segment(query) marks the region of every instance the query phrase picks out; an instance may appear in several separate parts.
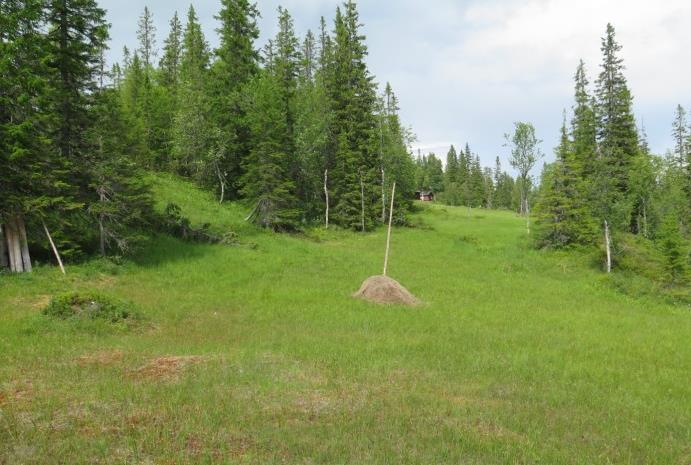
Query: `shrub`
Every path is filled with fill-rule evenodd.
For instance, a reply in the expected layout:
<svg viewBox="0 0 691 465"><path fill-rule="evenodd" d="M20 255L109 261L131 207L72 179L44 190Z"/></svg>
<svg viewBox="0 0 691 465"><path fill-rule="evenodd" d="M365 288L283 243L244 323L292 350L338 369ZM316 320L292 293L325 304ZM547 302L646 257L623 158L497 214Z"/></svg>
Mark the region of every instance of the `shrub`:
<svg viewBox="0 0 691 465"><path fill-rule="evenodd" d="M54 297L48 305L43 311L43 314L52 317L65 320L71 319L88 320L100 320L113 323L128 322L136 318L132 310L131 305L100 294L91 293L85 294L71 293Z"/></svg>

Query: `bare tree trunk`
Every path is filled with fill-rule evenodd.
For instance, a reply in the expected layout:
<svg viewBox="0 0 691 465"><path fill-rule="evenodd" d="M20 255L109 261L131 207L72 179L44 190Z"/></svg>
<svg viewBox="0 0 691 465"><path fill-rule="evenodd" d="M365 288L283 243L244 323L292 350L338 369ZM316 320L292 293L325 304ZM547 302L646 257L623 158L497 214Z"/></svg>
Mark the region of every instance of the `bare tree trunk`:
<svg viewBox="0 0 691 465"><path fill-rule="evenodd" d="M383 276L387 276L389 256L391 235L392 229L392 223L395 192L396 184L394 180L392 191L391 200L391 205L389 213L389 220L387 236L387 240L384 265Z"/></svg>
<svg viewBox="0 0 691 465"><path fill-rule="evenodd" d="M45 232L48 238L53 251L63 275L65 275L66 274L64 266L58 251L46 225L44 221L42 221L42 224Z"/></svg>
<svg viewBox="0 0 691 465"><path fill-rule="evenodd" d="M643 207L643 234L645 238L648 238L648 229L647 214L646 205L644 202Z"/></svg>
<svg viewBox="0 0 691 465"><path fill-rule="evenodd" d="M23 266L21 258L21 250L19 245L18 234L16 230L16 226L12 217L10 217L6 225L6 233L8 248L8 253L10 269L13 272L18 273L23 271Z"/></svg>
<svg viewBox="0 0 691 465"><path fill-rule="evenodd" d="M530 235L531 233L531 226L530 222L531 218L530 217L530 210L529 201L527 197L526 198L526 207L527 227L527 234Z"/></svg>
<svg viewBox="0 0 691 465"><path fill-rule="evenodd" d="M325 228L328 229L329 227L329 202L328 179L328 169L325 169L324 178L324 182L325 204Z"/></svg>
<svg viewBox="0 0 691 465"><path fill-rule="evenodd" d="M606 266L607 270L607 273L611 273L612 268L611 253L611 241L609 228L607 220L604 221L605 233L605 240L607 260Z"/></svg>
<svg viewBox="0 0 691 465"><path fill-rule="evenodd" d="M29 250L25 224L23 218L17 215L16 220L17 227L19 234L23 267L23 272L32 272L32 265Z"/></svg>
<svg viewBox="0 0 691 465"><path fill-rule="evenodd" d="M383 167L381 168L382 182L382 214L382 218L381 220L383 224L386 220L386 202L385 181L385 171Z"/></svg>
<svg viewBox="0 0 691 465"><path fill-rule="evenodd" d="M10 271L18 273L25 272L32 272L32 267L28 247L24 222L19 216L13 215L8 218L4 228L5 239L7 247Z"/></svg>
<svg viewBox="0 0 691 465"><path fill-rule="evenodd" d="M361 224L362 232L365 232L365 211L364 192L364 183L362 179L362 177L360 177L361 197Z"/></svg>
<svg viewBox="0 0 691 465"><path fill-rule="evenodd" d="M0 224L0 268L9 268L9 262L7 254L7 245L4 230L5 229L4 225Z"/></svg>

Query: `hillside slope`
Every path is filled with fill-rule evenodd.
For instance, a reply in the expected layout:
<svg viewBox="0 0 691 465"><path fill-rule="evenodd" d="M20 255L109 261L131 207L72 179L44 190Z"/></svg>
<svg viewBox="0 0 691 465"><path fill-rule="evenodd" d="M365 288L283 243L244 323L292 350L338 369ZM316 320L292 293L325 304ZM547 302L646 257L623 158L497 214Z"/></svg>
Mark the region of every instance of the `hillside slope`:
<svg viewBox="0 0 691 465"><path fill-rule="evenodd" d="M523 222L512 214L426 205L413 221L418 227L394 230L389 273L426 303L417 308L379 307L350 298L365 277L380 273L385 237L383 230L367 234L316 230L297 237L258 231L242 222L246 209L238 205L221 205L191 185L166 176L154 178L160 208L174 201L192 221L240 233L241 246L196 245L165 237L158 238L134 261L118 266L100 261L68 268L67 278L47 267L30 276L0 276L0 464L117 463L339 463L590 464L594 463L686 465L691 459L691 388L687 380L691 369L691 314L682 308L620 295L604 282L599 272L569 256L539 252L528 248ZM145 320L139 328L125 329L87 322L52 321L39 311L55 293L92 289L133 302Z"/></svg>

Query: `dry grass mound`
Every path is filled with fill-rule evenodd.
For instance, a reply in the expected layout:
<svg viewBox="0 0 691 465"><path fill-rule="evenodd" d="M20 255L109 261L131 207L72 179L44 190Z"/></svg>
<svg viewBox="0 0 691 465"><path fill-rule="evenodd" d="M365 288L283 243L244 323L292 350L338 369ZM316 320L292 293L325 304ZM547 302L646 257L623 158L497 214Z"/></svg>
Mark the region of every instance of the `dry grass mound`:
<svg viewBox="0 0 691 465"><path fill-rule="evenodd" d="M411 306L415 306L421 302L398 282L386 276L373 276L364 281L359 291L353 297L380 304L393 304Z"/></svg>

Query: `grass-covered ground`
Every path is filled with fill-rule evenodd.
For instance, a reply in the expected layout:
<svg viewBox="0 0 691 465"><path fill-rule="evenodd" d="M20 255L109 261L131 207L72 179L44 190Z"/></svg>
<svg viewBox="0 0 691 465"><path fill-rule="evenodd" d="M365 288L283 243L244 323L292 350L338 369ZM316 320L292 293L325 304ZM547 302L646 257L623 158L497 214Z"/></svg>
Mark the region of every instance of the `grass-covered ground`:
<svg viewBox="0 0 691 465"><path fill-rule="evenodd" d="M153 240L136 261L117 266L100 261L68 268L67 278L51 267L41 267L33 275L0 276L0 464L201 464L205 463L452 464L691 464L691 314L687 308L619 295L585 257L538 252L529 248L522 220L511 214L431 206L415 217L416 228L394 230L390 273L426 303L418 308L378 307L349 297L367 276L381 273L385 230L369 234L315 230L303 236L274 235L243 224L243 207L217 205L208 195L171 178L156 178L157 198L178 203L193 222L211 222L217 230L237 230L243 243L239 246L195 245L164 237ZM102 322L60 321L40 314L52 295L75 291L94 291L133 302L142 320L130 327Z"/></svg>

